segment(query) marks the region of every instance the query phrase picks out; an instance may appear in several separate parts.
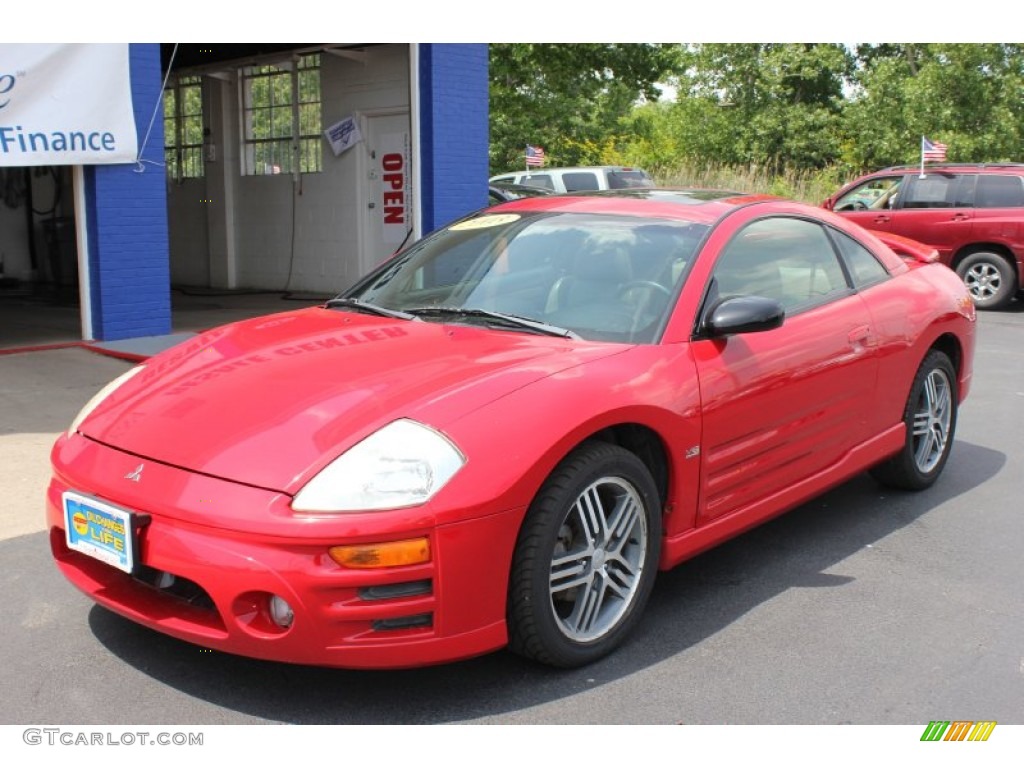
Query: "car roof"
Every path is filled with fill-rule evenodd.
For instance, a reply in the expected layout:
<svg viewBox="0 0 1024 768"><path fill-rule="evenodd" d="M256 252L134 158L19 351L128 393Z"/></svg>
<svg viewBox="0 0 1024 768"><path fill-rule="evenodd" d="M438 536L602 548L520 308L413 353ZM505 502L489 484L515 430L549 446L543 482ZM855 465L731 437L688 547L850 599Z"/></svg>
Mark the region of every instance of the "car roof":
<svg viewBox="0 0 1024 768"><path fill-rule="evenodd" d="M967 171L980 172L1002 170L1011 170L1024 172L1024 163L1016 163L1009 162L1005 163L927 163L924 168L925 172L932 171ZM913 171L920 172L921 168L920 164L914 165L900 165L888 167L872 173L885 173L895 171Z"/></svg>
<svg viewBox="0 0 1024 768"><path fill-rule="evenodd" d="M635 166L607 165L600 166L580 166L558 167L541 167L505 172L491 177L492 180L504 177L523 175L532 175L556 172L595 171L600 170L634 172L647 172L642 168Z"/></svg>
<svg viewBox="0 0 1024 768"><path fill-rule="evenodd" d="M579 192L520 199L495 206L489 210L555 211L653 216L711 223L738 207L758 202L783 200L775 196L751 194L725 190L686 188L629 188L613 190Z"/></svg>

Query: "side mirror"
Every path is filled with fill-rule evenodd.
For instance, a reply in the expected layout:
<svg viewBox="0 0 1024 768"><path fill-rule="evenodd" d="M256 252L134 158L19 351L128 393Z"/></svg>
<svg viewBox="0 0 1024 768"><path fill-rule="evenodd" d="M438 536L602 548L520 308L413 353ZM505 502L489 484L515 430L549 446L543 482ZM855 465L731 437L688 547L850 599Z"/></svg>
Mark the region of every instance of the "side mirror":
<svg viewBox="0 0 1024 768"><path fill-rule="evenodd" d="M705 334L712 338L737 334L767 331L780 327L784 322L785 311L778 301L760 296L739 296L726 299L717 304L707 316L704 325Z"/></svg>

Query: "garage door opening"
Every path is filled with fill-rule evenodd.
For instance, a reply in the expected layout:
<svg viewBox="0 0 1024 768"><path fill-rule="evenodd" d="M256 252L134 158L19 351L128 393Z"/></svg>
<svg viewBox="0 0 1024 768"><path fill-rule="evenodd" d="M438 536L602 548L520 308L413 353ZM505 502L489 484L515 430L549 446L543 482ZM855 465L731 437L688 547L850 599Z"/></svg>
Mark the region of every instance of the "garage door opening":
<svg viewBox="0 0 1024 768"><path fill-rule="evenodd" d="M0 348L74 341L82 338L75 210L71 167L54 166L0 167Z"/></svg>

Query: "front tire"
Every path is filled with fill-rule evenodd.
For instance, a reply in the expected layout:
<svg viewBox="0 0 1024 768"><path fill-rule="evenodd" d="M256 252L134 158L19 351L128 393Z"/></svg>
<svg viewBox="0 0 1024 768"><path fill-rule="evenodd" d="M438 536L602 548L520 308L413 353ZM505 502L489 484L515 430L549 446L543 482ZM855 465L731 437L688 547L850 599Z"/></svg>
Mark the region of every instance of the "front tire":
<svg viewBox="0 0 1024 768"><path fill-rule="evenodd" d="M956 270L968 289L977 308L986 310L1003 308L1010 303L1017 289L1017 281L1013 266L999 254L991 252L975 252L967 256L957 265Z"/></svg>
<svg viewBox="0 0 1024 768"><path fill-rule="evenodd" d="M933 349L924 359L913 381L904 414L906 437L904 446L900 453L871 470L872 476L882 484L906 490L922 490L931 486L941 473L950 453L954 437L957 415L958 396L955 371L948 355Z"/></svg>
<svg viewBox="0 0 1024 768"><path fill-rule="evenodd" d="M619 446L597 441L586 443L568 456L545 482L529 509L515 549L509 587L508 618L511 651L540 662L565 669L585 665L606 655L619 645L637 624L652 589L657 568L661 534L660 504L656 485L645 465L633 454Z"/></svg>

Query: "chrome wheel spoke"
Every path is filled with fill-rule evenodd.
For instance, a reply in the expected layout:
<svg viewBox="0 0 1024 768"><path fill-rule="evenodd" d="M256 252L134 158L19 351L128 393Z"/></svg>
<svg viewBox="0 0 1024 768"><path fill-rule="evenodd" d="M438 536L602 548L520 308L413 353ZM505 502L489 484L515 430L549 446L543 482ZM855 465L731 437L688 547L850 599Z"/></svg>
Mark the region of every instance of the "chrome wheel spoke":
<svg viewBox="0 0 1024 768"><path fill-rule="evenodd" d="M574 506L579 516L581 525L589 540L592 547L603 538L607 529L607 523L603 503L597 491L596 485L582 494Z"/></svg>
<svg viewBox="0 0 1024 768"><path fill-rule="evenodd" d="M629 594L639 575L638 571L631 564L624 560L617 558L614 563L610 563L607 570L608 580L608 588L625 600Z"/></svg>
<svg viewBox="0 0 1024 768"><path fill-rule="evenodd" d="M582 590L572 613L567 622L577 634L586 634L592 631L600 616L606 590L603 579L593 579L586 589Z"/></svg>
<svg viewBox="0 0 1024 768"><path fill-rule="evenodd" d="M641 586L648 536L644 506L636 489L623 478L604 477L589 485L570 506L560 528L549 570L549 590L552 611L562 633L575 642L594 642L613 631L628 611Z"/></svg>
<svg viewBox="0 0 1024 768"><path fill-rule="evenodd" d="M592 573L588 564L587 553L576 553L560 558L556 558L552 563L550 577L550 591L553 596L557 594L589 583L592 578Z"/></svg>
<svg viewBox="0 0 1024 768"><path fill-rule="evenodd" d="M609 528L605 549L616 553L621 552L623 548L629 541L635 527L640 519L641 509L637 500L630 496L625 496L620 501L613 513Z"/></svg>

